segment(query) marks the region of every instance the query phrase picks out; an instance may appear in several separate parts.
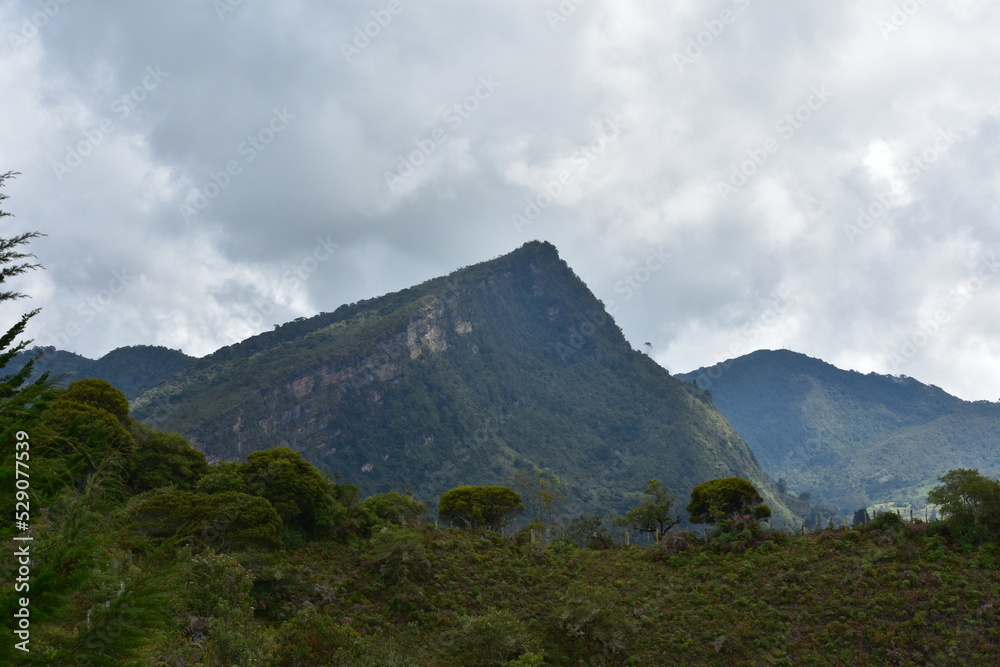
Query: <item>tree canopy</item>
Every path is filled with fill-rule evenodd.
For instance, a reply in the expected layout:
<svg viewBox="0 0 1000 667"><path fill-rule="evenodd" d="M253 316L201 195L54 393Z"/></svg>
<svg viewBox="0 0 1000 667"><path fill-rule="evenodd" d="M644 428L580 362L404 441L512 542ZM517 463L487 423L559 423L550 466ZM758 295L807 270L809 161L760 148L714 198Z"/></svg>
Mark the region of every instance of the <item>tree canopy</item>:
<svg viewBox="0 0 1000 667"><path fill-rule="evenodd" d="M770 517L771 513L770 507L766 505L756 488L747 480L737 477L730 477L711 480L694 487L691 494L691 501L687 507L692 522L714 524L722 519L736 515L748 515L757 520L762 520Z"/></svg>
<svg viewBox="0 0 1000 667"><path fill-rule="evenodd" d="M493 530L500 530L508 524L525 509L520 497L515 491L505 486L461 486L442 494L439 501L438 514L441 519L458 527L469 528L483 527Z"/></svg>
<svg viewBox="0 0 1000 667"><path fill-rule="evenodd" d="M285 523L310 532L328 528L346 515L346 508L340 503L337 485L302 457L301 453L285 447L252 452L240 470L249 492L269 500Z"/></svg>
<svg viewBox="0 0 1000 667"><path fill-rule="evenodd" d="M975 469L956 469L948 472L938 479L942 483L931 490L928 494L928 502L939 506L945 515L945 521L960 536L975 542L1000 534L1000 481L992 480L982 475Z"/></svg>

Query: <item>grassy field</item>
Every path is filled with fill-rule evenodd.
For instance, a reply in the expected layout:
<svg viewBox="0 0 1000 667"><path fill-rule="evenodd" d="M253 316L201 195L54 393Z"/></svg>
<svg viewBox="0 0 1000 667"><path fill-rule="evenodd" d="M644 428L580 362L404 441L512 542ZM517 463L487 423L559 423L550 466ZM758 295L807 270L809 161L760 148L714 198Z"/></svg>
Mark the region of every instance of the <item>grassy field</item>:
<svg viewBox="0 0 1000 667"><path fill-rule="evenodd" d="M461 665L490 664L539 665L915 665L1000 664L1000 584L996 546L962 552L927 534L925 523L898 530L837 529L791 537L777 535L705 545L693 535L674 536L659 546L588 549L567 543L533 544L506 537L427 528L413 533L398 529L353 546L319 543L284 555L255 586L257 636L272 664Z"/></svg>

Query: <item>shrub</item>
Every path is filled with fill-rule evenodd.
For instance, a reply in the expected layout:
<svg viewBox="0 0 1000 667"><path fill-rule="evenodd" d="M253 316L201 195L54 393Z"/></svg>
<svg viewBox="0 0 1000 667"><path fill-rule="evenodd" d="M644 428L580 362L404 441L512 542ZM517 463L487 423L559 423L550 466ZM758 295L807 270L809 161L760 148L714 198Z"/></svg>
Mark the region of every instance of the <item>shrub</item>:
<svg viewBox="0 0 1000 667"><path fill-rule="evenodd" d="M176 490L169 490L141 498L131 508L139 528L152 537L169 537L183 530L190 531L198 541L219 551L224 551L254 548L273 550L281 548L281 520L274 508L263 498L235 492L207 494Z"/></svg>
<svg viewBox="0 0 1000 667"><path fill-rule="evenodd" d="M573 658L590 658L597 654L607 659L624 649L635 630L635 626L618 604L610 592L602 588L593 586L573 585L561 599L549 616L549 623L560 642L574 654Z"/></svg>
<svg viewBox="0 0 1000 667"><path fill-rule="evenodd" d="M743 553L749 550L764 547L769 545L782 543L786 538L783 533L767 531L752 515L738 515L728 519L722 519L710 537L709 548L716 552L733 553Z"/></svg>
<svg viewBox="0 0 1000 667"><path fill-rule="evenodd" d="M189 446L187 440L179 434L156 431L144 424L136 422L131 425L131 432L135 440L135 468L129 483L136 492L140 492L170 486L189 491L203 474L210 470L203 453Z"/></svg>
<svg viewBox="0 0 1000 667"><path fill-rule="evenodd" d="M906 530L907 526L905 521L901 516L894 512L876 512L875 517L870 521L869 526L870 530L875 531L884 531L901 532Z"/></svg>
<svg viewBox="0 0 1000 667"><path fill-rule="evenodd" d="M328 617L317 612L314 607L309 606L279 627L277 638L278 646L269 658L268 665L276 667L313 667L317 665L340 665L352 667L361 663L357 645L357 634L349 628L337 624Z"/></svg>
<svg viewBox="0 0 1000 667"><path fill-rule="evenodd" d="M386 493L376 494L365 499L358 504L358 511L360 515L360 528L368 533L380 526L390 524L412 526L426 511L426 507L411 497L395 491Z"/></svg>
<svg viewBox="0 0 1000 667"><path fill-rule="evenodd" d="M690 531L683 530L669 532L661 538L659 545L659 551L662 556L668 557L680 554L688 554L692 552L694 539Z"/></svg>
<svg viewBox="0 0 1000 667"><path fill-rule="evenodd" d="M531 638L525 625L508 611L492 609L476 616L464 616L460 618L460 633L456 642L456 647L462 657L462 664L473 665L502 665L532 650L536 644Z"/></svg>
<svg viewBox="0 0 1000 667"><path fill-rule="evenodd" d="M220 493L232 491L243 493L248 493L248 487L240 471L242 464L230 461L223 461L212 465L196 482L194 490L200 493Z"/></svg>
<svg viewBox="0 0 1000 667"><path fill-rule="evenodd" d="M224 617L231 616L249 618L253 611L249 598L254 582L254 576L232 557L208 550L190 558L191 574L188 586L189 609L198 616L213 617Z"/></svg>
<svg viewBox="0 0 1000 667"><path fill-rule="evenodd" d="M407 579L424 574L429 571L430 565L428 561L421 536L404 527L396 526L386 526L372 537L370 553L367 558L367 565L383 583L395 584Z"/></svg>

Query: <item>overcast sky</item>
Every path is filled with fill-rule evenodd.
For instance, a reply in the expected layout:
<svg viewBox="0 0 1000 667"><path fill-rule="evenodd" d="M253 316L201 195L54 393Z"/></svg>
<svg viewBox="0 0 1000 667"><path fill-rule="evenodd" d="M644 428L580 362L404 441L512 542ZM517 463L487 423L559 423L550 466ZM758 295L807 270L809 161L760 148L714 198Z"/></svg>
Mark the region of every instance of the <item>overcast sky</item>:
<svg viewBox="0 0 1000 667"><path fill-rule="evenodd" d="M3 236L34 229L49 234L31 245L45 267L15 285L34 298L0 310L8 322L30 306L45 309L28 328L34 339L95 358L120 345L159 344L200 356L287 320L396 290L508 252L532 239L549 240L613 313L636 349L650 341L653 356L673 372L687 371L761 348L790 348L859 371L909 375L967 399L1000 398L1000 227L997 223L1000 176L1000 6L984 0L803 2L799 0L594 0L475 2L468 0L343 1L179 0L161 3L114 0L26 0L0 3L0 170L22 172L7 184Z"/></svg>

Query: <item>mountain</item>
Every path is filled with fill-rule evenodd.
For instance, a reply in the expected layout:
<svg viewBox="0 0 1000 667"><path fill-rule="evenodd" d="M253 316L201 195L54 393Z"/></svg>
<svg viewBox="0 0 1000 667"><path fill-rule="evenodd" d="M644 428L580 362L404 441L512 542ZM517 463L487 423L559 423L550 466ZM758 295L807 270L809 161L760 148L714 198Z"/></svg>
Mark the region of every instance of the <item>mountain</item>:
<svg viewBox="0 0 1000 667"><path fill-rule="evenodd" d="M927 492L944 472L958 467L979 468L983 474L1000 474L1000 404L983 401L968 402L912 378L841 370L821 360L786 350L762 350L678 376L710 392L716 405L750 446L764 470L775 479L783 478L791 490L819 495L844 513L879 502L922 507Z"/></svg>
<svg viewBox="0 0 1000 667"><path fill-rule="evenodd" d="M291 322L199 359L134 401L132 414L158 428L180 432L213 459L241 459L254 450L283 446L294 448L319 467L371 493L409 486L419 500L432 500L446 490L462 484L511 483L515 471L543 468L559 476L566 493L566 512L603 513L630 507L651 477L671 486L683 509L693 485L718 477L742 476L754 483L774 508L775 523L790 525L796 520L750 452L702 390L678 380L644 354L633 350L603 306L548 243L531 242L510 254L398 292Z"/></svg>
<svg viewBox="0 0 1000 667"><path fill-rule="evenodd" d="M140 345L118 348L96 360L52 347L38 347L22 352L11 361L6 372L13 372L19 369L39 352L43 355L35 364L35 376L46 371L55 377L63 377L63 384L84 378L98 378L106 380L122 391L131 400L157 385L172 374L190 365L196 359L178 351L159 346Z"/></svg>

